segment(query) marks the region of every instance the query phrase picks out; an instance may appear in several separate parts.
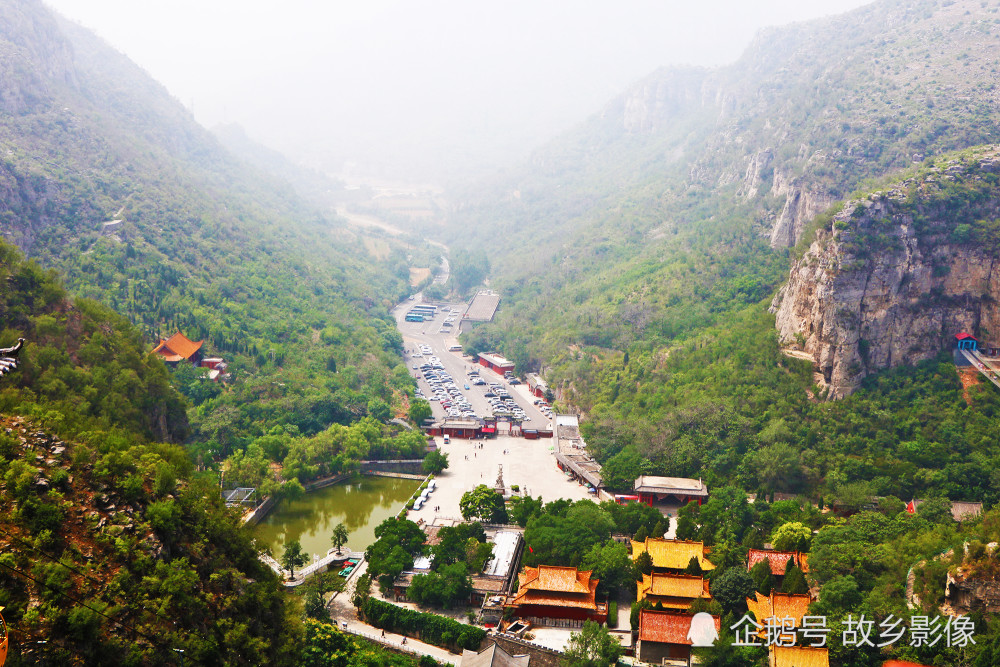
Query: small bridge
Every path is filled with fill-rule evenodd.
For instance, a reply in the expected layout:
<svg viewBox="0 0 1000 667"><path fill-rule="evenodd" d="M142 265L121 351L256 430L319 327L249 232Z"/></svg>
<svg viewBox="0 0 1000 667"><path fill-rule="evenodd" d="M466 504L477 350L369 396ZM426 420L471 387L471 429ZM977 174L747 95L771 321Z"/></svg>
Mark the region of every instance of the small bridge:
<svg viewBox="0 0 1000 667"><path fill-rule="evenodd" d="M969 362L971 366L975 368L984 376L1000 389L1000 371L993 365L992 361L988 360L980 354L978 350L960 349L959 351Z"/></svg>

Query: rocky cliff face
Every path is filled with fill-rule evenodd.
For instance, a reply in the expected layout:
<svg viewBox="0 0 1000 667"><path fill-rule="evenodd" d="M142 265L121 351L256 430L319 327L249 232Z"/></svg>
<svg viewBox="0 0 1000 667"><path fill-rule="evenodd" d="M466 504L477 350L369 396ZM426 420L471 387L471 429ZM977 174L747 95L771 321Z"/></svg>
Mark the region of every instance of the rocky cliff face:
<svg viewBox="0 0 1000 667"><path fill-rule="evenodd" d="M992 147L941 161L913 177L845 205L839 213L825 218L806 254L793 264L788 283L777 293L772 306L782 343L805 350L815 361L833 399L850 394L870 372L928 359L952 345L954 335L965 330L985 341L1000 340L1000 262L1000 149Z"/></svg>
<svg viewBox="0 0 1000 667"><path fill-rule="evenodd" d="M784 198L784 203L771 231L770 244L773 248L794 247L800 239L808 221L827 209L834 203L834 198L830 193L823 191L816 183L804 182L804 179L788 177L778 170L775 169L771 191L772 195Z"/></svg>
<svg viewBox="0 0 1000 667"><path fill-rule="evenodd" d="M49 102L55 86L76 84L72 49L67 40L61 35L55 18L36 0L23 0L19 2L0 1L0 111L7 114L22 114Z"/></svg>

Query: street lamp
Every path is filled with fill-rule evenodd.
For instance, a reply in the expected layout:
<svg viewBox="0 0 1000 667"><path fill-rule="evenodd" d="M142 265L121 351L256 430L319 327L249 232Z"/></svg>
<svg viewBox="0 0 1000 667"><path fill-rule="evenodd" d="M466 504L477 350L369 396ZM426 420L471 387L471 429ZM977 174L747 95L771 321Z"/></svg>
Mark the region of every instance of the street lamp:
<svg viewBox="0 0 1000 667"><path fill-rule="evenodd" d="M180 654L180 663L181 667L185 664L184 649L174 648L172 650Z"/></svg>

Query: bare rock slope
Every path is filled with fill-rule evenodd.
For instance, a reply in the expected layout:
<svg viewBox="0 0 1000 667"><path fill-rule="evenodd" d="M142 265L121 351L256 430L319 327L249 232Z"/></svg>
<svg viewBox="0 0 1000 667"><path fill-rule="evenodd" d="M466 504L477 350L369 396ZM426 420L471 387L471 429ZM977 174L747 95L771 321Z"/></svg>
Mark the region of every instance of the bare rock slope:
<svg viewBox="0 0 1000 667"><path fill-rule="evenodd" d="M771 307L782 343L811 354L827 386L829 398L840 398L854 391L869 373L930 358L952 345L955 334L966 330L984 341L1000 340L1000 276L995 269L1000 248L1000 147L989 146L939 160L906 179L845 204L839 211L819 216L811 246L792 266L788 283L778 292Z"/></svg>

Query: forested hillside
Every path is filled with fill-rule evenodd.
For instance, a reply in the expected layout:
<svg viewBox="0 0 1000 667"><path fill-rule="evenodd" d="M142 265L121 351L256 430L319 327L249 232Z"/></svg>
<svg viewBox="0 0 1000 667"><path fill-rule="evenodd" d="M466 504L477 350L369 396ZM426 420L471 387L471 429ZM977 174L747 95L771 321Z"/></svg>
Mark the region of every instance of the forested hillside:
<svg viewBox="0 0 1000 667"><path fill-rule="evenodd" d="M235 159L162 88L131 62L86 31L55 17L37 0L1 0L0 15L0 232L43 265L60 270L71 293L100 300L137 324L148 347L179 330L228 362L234 379L225 389L186 375L175 382L191 401L190 439L207 459L241 449L252 439L276 428L310 436L335 423L348 424L375 411L400 409L403 394L412 387L398 356L400 340L385 307L407 293L407 250L390 238L366 237L302 202L289 186Z"/></svg>
<svg viewBox="0 0 1000 667"><path fill-rule="evenodd" d="M788 275L793 249L816 216L854 191L868 193L876 180L949 151L998 139L995 80L1000 34L998 3L884 0L838 17L764 31L738 62L716 70L664 70L641 82L576 131L538 151L530 163L483 190L466 193L451 217L469 244L491 245L492 283L506 295L496 321L466 336L468 349L499 348L523 370L541 369L563 404L584 411L589 442L602 462L626 463L617 478L622 485L639 470L696 477L833 497L847 484L863 481L872 493L914 494L935 493L992 500L996 451L981 438L992 425L992 389L976 390L968 413L952 366L932 363L871 379L859 395L838 405L819 406L810 363L782 356L767 304ZM912 443L887 456L888 443Z"/></svg>
<svg viewBox="0 0 1000 667"><path fill-rule="evenodd" d="M9 345L17 335L27 339L16 370L0 379L0 604L14 634L8 664L175 664L174 648L183 649L193 664L280 664L292 656L291 640L302 632L290 620L277 578L260 561L247 533L239 529L237 516L222 505L213 474L198 477L189 454L179 445L156 442L185 436L185 400L172 388L164 364L147 354L145 340L126 319L91 300L70 301L56 279L0 241L0 322L0 345Z"/></svg>

